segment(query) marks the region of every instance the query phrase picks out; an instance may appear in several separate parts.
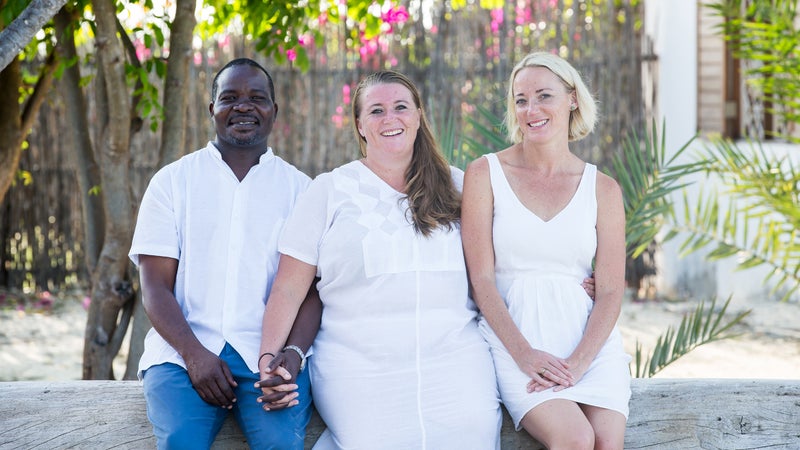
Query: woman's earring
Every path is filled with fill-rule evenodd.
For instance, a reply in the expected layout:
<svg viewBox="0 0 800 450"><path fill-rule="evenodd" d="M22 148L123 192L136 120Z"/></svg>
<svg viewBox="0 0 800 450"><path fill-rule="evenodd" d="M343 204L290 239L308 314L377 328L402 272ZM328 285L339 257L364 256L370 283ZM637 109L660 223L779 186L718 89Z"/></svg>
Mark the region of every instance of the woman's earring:
<svg viewBox="0 0 800 450"><path fill-rule="evenodd" d="M571 105L570 106L570 111L575 111L577 109L577 105L573 104Z"/></svg>

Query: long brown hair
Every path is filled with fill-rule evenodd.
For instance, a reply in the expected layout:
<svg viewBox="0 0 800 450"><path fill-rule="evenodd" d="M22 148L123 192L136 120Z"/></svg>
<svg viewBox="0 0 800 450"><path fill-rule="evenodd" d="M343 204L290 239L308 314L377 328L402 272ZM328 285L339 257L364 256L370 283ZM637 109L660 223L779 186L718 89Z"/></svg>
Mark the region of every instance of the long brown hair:
<svg viewBox="0 0 800 450"><path fill-rule="evenodd" d="M411 162L405 174L406 194L409 204L410 220L418 233L428 236L438 227L446 227L449 231L460 219L460 195L454 185L448 162L443 157L421 105L421 97L418 90L408 77L396 71L380 71L363 78L354 91L352 103L352 119L354 132L359 143L362 156L366 156L366 138L359 134L357 126L361 111L361 98L366 89L375 85L395 83L403 85L411 92L415 106L420 110L420 126L415 139Z"/></svg>

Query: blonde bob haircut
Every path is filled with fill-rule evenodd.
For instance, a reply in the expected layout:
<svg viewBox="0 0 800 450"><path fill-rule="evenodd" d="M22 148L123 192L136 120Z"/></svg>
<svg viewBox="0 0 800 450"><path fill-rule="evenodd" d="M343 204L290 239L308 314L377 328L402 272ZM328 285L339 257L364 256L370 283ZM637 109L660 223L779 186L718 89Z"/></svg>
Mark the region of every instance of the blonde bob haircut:
<svg viewBox="0 0 800 450"><path fill-rule="evenodd" d="M546 68L559 77L568 93L575 92L577 108L570 112L570 118L568 136L570 142L580 140L592 132L597 120L597 110L596 101L576 69L564 59L554 54L547 52L535 52L527 55L515 66L509 78L507 98L507 108L504 122L507 130L507 139L514 144L522 142L523 135L515 113L515 94L513 89L514 81L521 70L530 67L542 67Z"/></svg>

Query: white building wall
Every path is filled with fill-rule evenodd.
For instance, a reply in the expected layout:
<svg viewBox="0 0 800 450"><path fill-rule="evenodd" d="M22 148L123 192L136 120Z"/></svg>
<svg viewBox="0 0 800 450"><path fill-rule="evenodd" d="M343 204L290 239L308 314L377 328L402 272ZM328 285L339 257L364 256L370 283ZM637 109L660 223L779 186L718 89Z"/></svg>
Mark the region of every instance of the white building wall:
<svg viewBox="0 0 800 450"><path fill-rule="evenodd" d="M674 153L695 136L698 124L697 110L698 98L698 61L697 31L699 8L697 0L645 0L645 31L653 40L655 53L659 61L656 120L661 123L662 119L666 126L664 134L668 151ZM704 256L705 252L697 252L681 258L679 246L687 236L679 236L661 245L656 259L658 274L656 284L658 295L670 298L686 298L709 299L715 296L722 301L733 295L732 306L737 309L754 300L766 300L769 296L770 287L763 284L769 268L763 267L742 271L736 270L737 258L714 262L707 261ZM773 143L764 145L767 152L780 157L788 155L795 164L800 164L800 148L796 145ZM698 198L702 186L706 196L711 188L703 179L698 178L689 191L688 198ZM683 155L691 154L693 148L705 145L704 141L697 139ZM681 193L674 198L679 215L683 201ZM749 148L749 144L740 143L739 148Z"/></svg>
<svg viewBox="0 0 800 450"><path fill-rule="evenodd" d="M645 0L645 32L653 39L654 49L659 61L659 68L657 92L659 110L655 112L657 123L665 123L664 136L669 153L673 154L694 136L697 128L697 4L696 0ZM679 252L680 236L661 246L656 262L658 271L657 288L659 295L674 298L707 296L716 294L715 266L696 254L681 258Z"/></svg>

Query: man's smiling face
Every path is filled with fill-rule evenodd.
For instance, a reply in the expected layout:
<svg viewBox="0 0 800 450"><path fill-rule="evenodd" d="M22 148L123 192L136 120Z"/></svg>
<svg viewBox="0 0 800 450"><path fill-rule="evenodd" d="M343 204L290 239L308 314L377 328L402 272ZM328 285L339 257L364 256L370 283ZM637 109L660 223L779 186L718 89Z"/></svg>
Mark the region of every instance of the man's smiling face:
<svg viewBox="0 0 800 450"><path fill-rule="evenodd" d="M209 107L214 120L218 144L226 146L243 147L255 146L261 148L265 147L279 107L274 102L266 75L259 68L244 64L230 67L220 74L217 81L218 85L216 95Z"/></svg>

